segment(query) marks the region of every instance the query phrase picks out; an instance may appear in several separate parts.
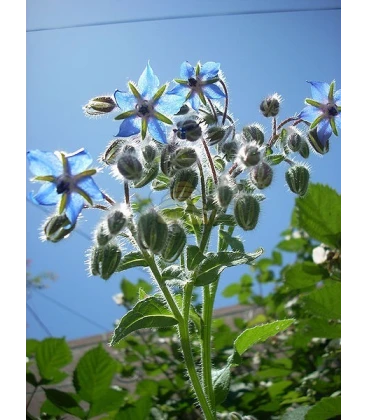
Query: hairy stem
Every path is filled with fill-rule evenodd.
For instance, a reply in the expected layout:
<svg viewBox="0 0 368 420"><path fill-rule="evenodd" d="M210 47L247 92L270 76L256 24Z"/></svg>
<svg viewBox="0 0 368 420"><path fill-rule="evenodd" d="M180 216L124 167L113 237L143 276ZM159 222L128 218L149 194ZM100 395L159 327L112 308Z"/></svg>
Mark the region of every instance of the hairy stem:
<svg viewBox="0 0 368 420"><path fill-rule="evenodd" d="M216 171L214 165L211 154L208 148L206 141L202 138L202 143L210 165L213 178L213 179L216 185L218 182Z"/></svg>
<svg viewBox="0 0 368 420"><path fill-rule="evenodd" d="M222 125L224 125L227 115L229 100L228 91L225 83L220 79L219 81L223 88L224 88L225 94L225 104L224 113L222 121Z"/></svg>

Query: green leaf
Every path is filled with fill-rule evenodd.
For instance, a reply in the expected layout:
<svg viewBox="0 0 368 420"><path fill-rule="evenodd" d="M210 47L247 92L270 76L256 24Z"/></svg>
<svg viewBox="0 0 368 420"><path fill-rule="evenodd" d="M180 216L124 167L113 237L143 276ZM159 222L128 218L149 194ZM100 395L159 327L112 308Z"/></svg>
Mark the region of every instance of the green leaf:
<svg viewBox="0 0 368 420"><path fill-rule="evenodd" d="M88 418L94 418L102 414L117 410L123 405L125 398L127 394L127 391L121 391L113 389L108 389L102 397L98 400L93 402L90 409L89 413Z"/></svg>
<svg viewBox="0 0 368 420"><path fill-rule="evenodd" d="M59 382L61 373L63 377L61 380L65 378L64 374L58 370L72 361L72 354L70 349L64 338L45 338L38 346L36 352L36 360L39 372L42 378L50 381L54 380Z"/></svg>
<svg viewBox="0 0 368 420"><path fill-rule="evenodd" d="M278 265L281 266L282 264L282 255L281 253L277 251L273 251L272 254L273 263L274 265Z"/></svg>
<svg viewBox="0 0 368 420"><path fill-rule="evenodd" d="M153 180L151 186L153 190L159 191L164 190L169 188L171 180L170 179L170 178L165 175L161 173L159 173L156 178L157 179Z"/></svg>
<svg viewBox="0 0 368 420"><path fill-rule="evenodd" d="M278 377L285 377L291 373L290 369L281 368L277 368L275 367L273 368L265 369L258 371L257 376L261 379L266 379Z"/></svg>
<svg viewBox="0 0 368 420"><path fill-rule="evenodd" d="M134 252L130 252L123 256L116 270L116 272L118 272L126 270L135 267L146 267L149 265L148 264L143 256L141 252L132 251Z"/></svg>
<svg viewBox="0 0 368 420"><path fill-rule="evenodd" d="M245 252L244 251L244 246L242 240L239 238L234 237L227 232L222 230L220 230L219 233L221 238L225 241L228 246L230 246L233 251Z"/></svg>
<svg viewBox="0 0 368 420"><path fill-rule="evenodd" d="M296 205L299 224L299 227L306 231L311 237L327 245L334 247L340 247L341 237L341 196L333 189L327 185L317 184L310 184L306 197L296 199Z"/></svg>
<svg viewBox="0 0 368 420"><path fill-rule="evenodd" d="M284 251L291 252L298 252L303 250L307 242L304 238L289 238L291 239L283 240L276 245L277 247L278 248Z"/></svg>
<svg viewBox="0 0 368 420"><path fill-rule="evenodd" d="M134 188L141 188L146 185L150 183L153 179L155 179L159 171L159 165L157 164L153 164L155 165L150 165L149 169L144 172L143 176L140 180L133 183Z"/></svg>
<svg viewBox="0 0 368 420"><path fill-rule="evenodd" d="M161 213L164 218L173 219L173 220L182 219L184 215L184 209L181 207L176 207L174 208L166 208L161 210Z"/></svg>
<svg viewBox="0 0 368 420"><path fill-rule="evenodd" d="M285 282L290 289L297 289L306 288L312 286L323 279L328 278L329 274L327 270L320 265L315 264L309 261L301 263L297 263L291 266L285 270L284 274Z"/></svg>
<svg viewBox="0 0 368 420"><path fill-rule="evenodd" d="M214 282L225 268L234 266L242 264L249 264L253 261L259 256L263 253L263 249L259 248L256 252L249 254L244 253L240 252L229 252L207 253L205 260L200 263L196 270L195 277L195 286L203 286Z"/></svg>
<svg viewBox="0 0 368 420"><path fill-rule="evenodd" d="M31 372L27 372L26 375L26 382L27 382L34 386L35 388L38 384L38 382L35 375Z"/></svg>
<svg viewBox="0 0 368 420"><path fill-rule="evenodd" d="M228 394L230 387L230 377L231 363L228 363L224 368L220 369L212 369L212 379L216 405L221 404L226 398Z"/></svg>
<svg viewBox="0 0 368 420"><path fill-rule="evenodd" d="M216 219L214 225L215 226L219 225L236 226L237 224L235 220L234 216L233 216L229 214L220 214Z"/></svg>
<svg viewBox="0 0 368 420"><path fill-rule="evenodd" d="M47 398L43 403L40 409L40 413L45 413L55 417L60 415L65 414L65 411L60 408L59 408L49 400Z"/></svg>
<svg viewBox="0 0 368 420"><path fill-rule="evenodd" d="M305 420L323 420L334 419L341 414L341 397L327 397L323 398L318 402L310 409L305 417Z"/></svg>
<svg viewBox="0 0 368 420"><path fill-rule="evenodd" d="M158 391L159 387L157 380L149 379L143 379L137 384L136 389L137 394L143 396L147 396L158 395Z"/></svg>
<svg viewBox="0 0 368 420"><path fill-rule="evenodd" d="M182 280L184 273L182 268L178 265L172 265L170 266L165 268L162 272L162 280L166 281L171 280Z"/></svg>
<svg viewBox="0 0 368 420"><path fill-rule="evenodd" d="M316 315L330 319L341 319L341 283L335 282L331 282L325 284L320 288L310 293L302 298L305 305L305 309L309 312Z"/></svg>
<svg viewBox="0 0 368 420"><path fill-rule="evenodd" d="M293 384L293 382L289 380L284 380L286 381L281 381L273 383L267 390L273 400L276 396L277 396L286 392L284 391Z"/></svg>
<svg viewBox="0 0 368 420"><path fill-rule="evenodd" d="M322 318L313 318L305 320L305 329L303 330L303 334L311 338L316 337L332 339L341 337L341 323L331 323L328 319Z"/></svg>
<svg viewBox="0 0 368 420"><path fill-rule="evenodd" d="M258 325L252 328L246 330L238 336L234 342L234 347L237 353L241 355L249 348L258 342L262 342L284 330L288 328L294 321L294 319L286 319L284 320L280 320L269 323L268 324Z"/></svg>
<svg viewBox="0 0 368 420"><path fill-rule="evenodd" d="M267 155L266 161L272 165L277 165L283 161L284 161L285 157L283 154L273 154L268 156Z"/></svg>
<svg viewBox="0 0 368 420"><path fill-rule="evenodd" d="M79 405L76 396L70 393L66 393L55 389L44 389L47 399L58 408L62 410L67 413L71 414L79 418L84 419L86 414L83 410Z"/></svg>
<svg viewBox="0 0 368 420"><path fill-rule="evenodd" d="M151 396L144 396L132 404L127 405L119 410L119 411L114 418L114 420L145 420L149 419L150 409L151 411L152 401Z"/></svg>
<svg viewBox="0 0 368 420"><path fill-rule="evenodd" d="M304 420L305 418L305 416L310 409L312 407L308 406L302 406L286 413L282 418L282 420Z"/></svg>
<svg viewBox="0 0 368 420"><path fill-rule="evenodd" d="M33 356L36 352L37 348L40 343L40 341L35 339L26 339L26 356L29 357Z"/></svg>
<svg viewBox="0 0 368 420"><path fill-rule="evenodd" d="M86 401L91 403L98 400L106 393L109 388L114 375L116 371L116 363L101 345L86 352L79 361L74 372L74 384L77 391L81 398Z"/></svg>
<svg viewBox="0 0 368 420"><path fill-rule="evenodd" d="M199 263L205 259L205 257L198 247L194 245L188 245L187 248L187 266L189 270L193 270L197 267Z"/></svg>
<svg viewBox="0 0 368 420"><path fill-rule="evenodd" d="M237 283L233 283L224 288L222 292L222 296L229 298L234 297L232 296L238 295L238 300L240 304L247 304L250 297L252 293L252 287L253 281L251 275L243 275Z"/></svg>
<svg viewBox="0 0 368 420"><path fill-rule="evenodd" d="M110 344L112 346L117 343L129 334L137 330L144 328L162 328L174 326L178 323L171 311L169 310L164 302L156 297L152 296L142 301L140 301L135 305L133 309L126 313L120 321L119 325L116 327L112 338Z"/></svg>

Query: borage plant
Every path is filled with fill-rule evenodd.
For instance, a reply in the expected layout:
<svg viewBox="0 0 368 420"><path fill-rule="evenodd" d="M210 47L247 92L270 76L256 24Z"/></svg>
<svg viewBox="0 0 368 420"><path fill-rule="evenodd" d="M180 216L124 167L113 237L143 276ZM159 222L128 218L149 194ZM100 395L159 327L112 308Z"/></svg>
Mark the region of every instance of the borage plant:
<svg viewBox="0 0 368 420"><path fill-rule="evenodd" d="M118 134L102 154L101 161L124 186L124 202L118 202L100 190L91 177L98 171L89 168L93 160L84 149L73 153L30 151L28 157L35 181L44 183L32 199L40 205L57 205L57 212L46 220L43 227L43 239L58 242L72 233L84 208L95 208L105 211L102 220L95 229L94 242L87 255L90 274L107 280L115 273L135 267L146 267L156 286L155 294L148 295L142 289L137 304L122 317L113 334L109 345L113 346L138 329L177 327L181 349L192 388L203 415L208 420L217 418L216 408L226 397L229 388L231 368L241 363L241 355L255 343L263 341L293 324L293 319L285 319L247 329L237 337L226 365L216 369L211 364L211 331L214 303L221 273L228 267L251 263L264 252L261 248L252 253L245 253L242 236L233 236L237 227L248 232L256 227L264 198L262 191L271 184L275 166L286 162L285 178L290 191L302 197L307 194L310 175L309 166L296 158L308 158L311 149L321 154L328 152L330 135L336 134L341 112L340 91L335 92L335 83L311 82L313 99L306 99L307 107L299 113L278 122L281 98L277 93L268 97L260 103L260 112L271 119L271 136L266 140L265 128L257 123L247 125L239 133L228 108L228 91L219 63L209 62L194 66L186 62L181 65L179 79L174 79L174 87L168 91L169 83L162 86L148 63L137 83L129 82L126 91L117 90L114 94L94 97L83 108L89 117L115 113L115 120L121 121ZM142 213L131 199L131 190L146 186L157 192L169 192L170 196L166 206L154 206ZM200 312L193 305L194 290L203 293ZM233 413L234 418L241 418L241 414ZM192 345L195 341L200 343L200 348Z"/></svg>

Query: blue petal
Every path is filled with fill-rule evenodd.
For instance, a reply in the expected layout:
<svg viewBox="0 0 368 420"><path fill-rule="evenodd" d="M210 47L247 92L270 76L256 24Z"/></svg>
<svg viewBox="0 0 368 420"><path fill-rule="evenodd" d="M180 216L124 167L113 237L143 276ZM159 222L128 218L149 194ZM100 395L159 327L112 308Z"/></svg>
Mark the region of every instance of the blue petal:
<svg viewBox="0 0 368 420"><path fill-rule="evenodd" d="M132 93L128 92L124 92L117 90L116 90L114 94L115 101L120 109L124 112L134 109L135 109L135 105L137 104L137 99Z"/></svg>
<svg viewBox="0 0 368 420"><path fill-rule="evenodd" d="M330 125L329 120L327 117L326 119L324 119L318 124L317 129L317 135L323 147L325 147L328 139L331 137L332 133L332 129Z"/></svg>
<svg viewBox="0 0 368 420"><path fill-rule="evenodd" d="M37 194L30 194L29 197L32 201L33 202L40 205L54 205L58 203L61 197L57 192L56 188L56 184L49 182L45 182L40 188Z"/></svg>
<svg viewBox="0 0 368 420"><path fill-rule="evenodd" d="M78 216L82 210L84 203L84 198L76 192L73 192L69 194L68 193L66 206L65 210L65 214L73 226L74 225L76 221Z"/></svg>
<svg viewBox="0 0 368 420"><path fill-rule="evenodd" d="M131 136L140 132L140 125L141 121L140 117L134 115L123 120L123 121L120 126L119 131L116 137L127 137Z"/></svg>
<svg viewBox="0 0 368 420"><path fill-rule="evenodd" d="M336 91L334 95L334 99L335 103L337 106L341 106L341 89L340 89Z"/></svg>
<svg viewBox="0 0 368 420"><path fill-rule="evenodd" d="M199 76L202 80L206 80L217 77L220 69L220 63L210 62L206 62L201 68L199 75Z"/></svg>
<svg viewBox="0 0 368 420"><path fill-rule="evenodd" d="M166 95L177 95L186 97L187 94L190 89L189 85L177 84L171 90L166 92Z"/></svg>
<svg viewBox="0 0 368 420"><path fill-rule="evenodd" d="M155 140L160 142L163 143L167 143L166 136L166 126L163 122L158 120L155 118L150 118L148 121L148 130L151 135Z"/></svg>
<svg viewBox="0 0 368 420"><path fill-rule="evenodd" d="M218 99L222 98L226 96L225 94L220 87L215 84L210 84L202 87L202 89L205 95L206 96L211 99Z"/></svg>
<svg viewBox="0 0 368 420"><path fill-rule="evenodd" d="M31 172L36 176L44 176L48 175L57 176L61 175L63 172L63 167L61 162L55 154L51 152L46 152L38 150L33 150L28 152L27 153L27 158L29 162Z"/></svg>
<svg viewBox="0 0 368 420"><path fill-rule="evenodd" d="M308 81L311 85L312 98L316 101L322 103L328 103L329 99L328 98L330 88L330 84L326 83L327 82Z"/></svg>
<svg viewBox="0 0 368 420"><path fill-rule="evenodd" d="M181 79L185 79L187 80L191 78L195 78L195 71L194 67L188 62L186 61L182 63L180 69L180 75Z"/></svg>
<svg viewBox="0 0 368 420"><path fill-rule="evenodd" d="M138 90L141 94L144 99L148 99L148 100L152 98L156 92L159 86L159 79L154 73L149 63L148 63L145 69L141 75L138 81Z"/></svg>
<svg viewBox="0 0 368 420"><path fill-rule="evenodd" d="M165 94L159 98L155 105L155 110L165 115L169 116L174 114L178 112L185 101L186 94L188 93L188 90L186 89L185 95L183 90L179 90L180 94L170 93Z"/></svg>
<svg viewBox="0 0 368 420"><path fill-rule="evenodd" d="M70 175L74 176L86 170L92 164L93 160L89 153L84 150L85 149L81 149L71 154L66 155L69 167Z"/></svg>
<svg viewBox="0 0 368 420"><path fill-rule="evenodd" d="M310 105L308 105L299 113L297 117L311 123L322 114L322 111L320 109Z"/></svg>
<svg viewBox="0 0 368 420"><path fill-rule="evenodd" d="M341 113L340 113L334 117L335 122L338 129L341 129Z"/></svg>
<svg viewBox="0 0 368 420"><path fill-rule="evenodd" d="M202 102L201 101L198 94L195 93L194 95L193 93L189 99L189 102L194 110L198 111L199 108Z"/></svg>
<svg viewBox="0 0 368 420"><path fill-rule="evenodd" d="M104 198L102 193L95 182L92 178L93 177L86 177L77 182L77 186L87 194L92 200L96 201L100 201Z"/></svg>

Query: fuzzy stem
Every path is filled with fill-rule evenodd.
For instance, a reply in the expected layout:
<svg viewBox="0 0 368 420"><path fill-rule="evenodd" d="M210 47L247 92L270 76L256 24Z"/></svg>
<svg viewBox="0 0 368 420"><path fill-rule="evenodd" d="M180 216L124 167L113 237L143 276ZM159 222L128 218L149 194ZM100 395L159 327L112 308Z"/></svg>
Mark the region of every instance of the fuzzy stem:
<svg viewBox="0 0 368 420"><path fill-rule="evenodd" d="M105 193L101 193L103 194L103 197L109 204L114 205L115 203L115 201Z"/></svg>
<svg viewBox="0 0 368 420"><path fill-rule="evenodd" d="M127 206L130 207L130 200L129 185L127 181L124 181L124 187L125 201Z"/></svg>
<svg viewBox="0 0 368 420"><path fill-rule="evenodd" d="M209 162L211 168L212 174L215 184L219 183L218 182L216 171L214 165L211 154L208 148L206 141L202 138L202 143Z"/></svg>
<svg viewBox="0 0 368 420"><path fill-rule="evenodd" d="M224 113L222 121L222 125L224 125L227 115L227 113L229 101L228 91L225 83L220 79L219 81L223 88L224 88L225 94L225 104Z"/></svg>
<svg viewBox="0 0 368 420"><path fill-rule="evenodd" d="M214 118L216 121L217 123L218 116L217 112L212 102L208 97L207 100L209 102Z"/></svg>
<svg viewBox="0 0 368 420"><path fill-rule="evenodd" d="M204 226L206 225L208 220L207 215L207 206L206 193L206 189L204 177L203 168L201 163L198 159L197 161L197 164L199 169L200 175L201 185L202 201L203 221Z"/></svg>
<svg viewBox="0 0 368 420"><path fill-rule="evenodd" d="M297 117L290 117L286 119L280 123L277 127L277 131L281 129L283 126L289 122L297 120Z"/></svg>

